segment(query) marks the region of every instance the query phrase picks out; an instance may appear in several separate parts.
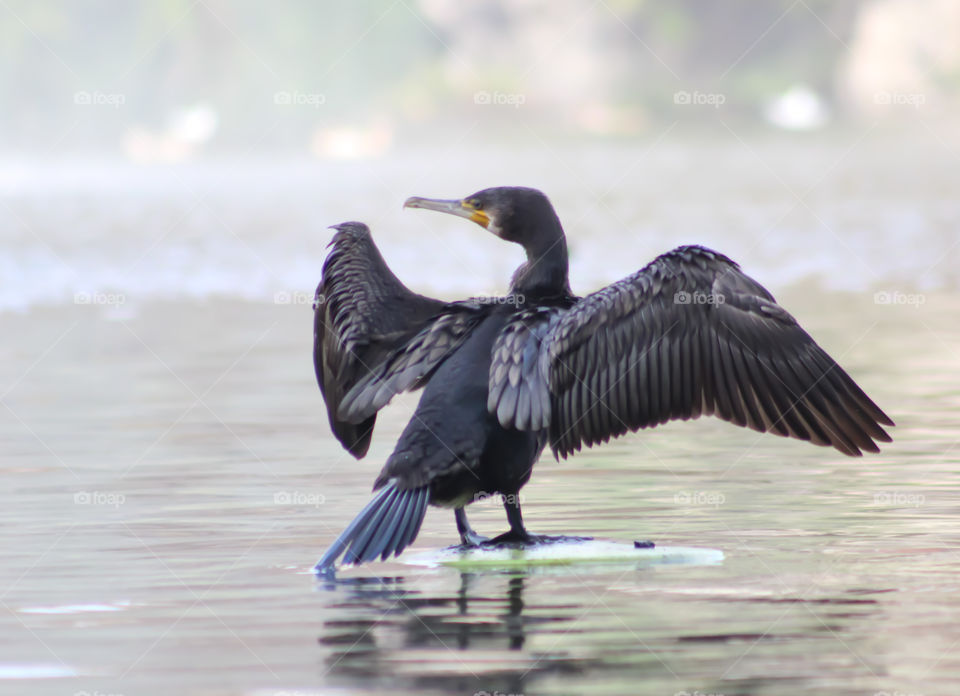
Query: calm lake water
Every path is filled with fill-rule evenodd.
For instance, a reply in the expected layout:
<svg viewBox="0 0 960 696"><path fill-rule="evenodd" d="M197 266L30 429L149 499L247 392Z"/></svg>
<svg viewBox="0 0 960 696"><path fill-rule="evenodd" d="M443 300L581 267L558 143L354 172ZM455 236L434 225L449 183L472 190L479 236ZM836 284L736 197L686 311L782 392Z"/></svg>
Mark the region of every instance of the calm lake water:
<svg viewBox="0 0 960 696"><path fill-rule="evenodd" d="M813 147L803 142L716 146L700 164L693 145L476 154L471 171L398 157L372 166L250 163L178 170L136 170L104 164L53 169L11 165L0 171L3 252L0 323L0 443L5 483L0 501L0 693L23 694L497 694L954 694L960 681L960 217L952 157L927 152L922 162L900 156L910 148L846 142ZM319 582L309 573L314 562L368 498L371 484L417 402L407 395L384 411L368 458L355 463L330 436L311 366L311 296L333 222L358 218L370 222L388 260L414 288L447 297L502 291L521 254L464 222L399 208L405 195L456 196L496 183L530 183L551 192L571 237L573 288L582 293L622 276L679 242L704 242L743 262L897 422L895 442L863 460L704 419L643 432L559 463L545 455L523 493L530 530L721 549L726 559L714 566L576 568L566 573L473 573L382 562L342 572L340 586ZM439 548L457 541L451 512L431 509L414 550ZM503 511L492 502L473 506L470 521L484 534L506 529Z"/></svg>

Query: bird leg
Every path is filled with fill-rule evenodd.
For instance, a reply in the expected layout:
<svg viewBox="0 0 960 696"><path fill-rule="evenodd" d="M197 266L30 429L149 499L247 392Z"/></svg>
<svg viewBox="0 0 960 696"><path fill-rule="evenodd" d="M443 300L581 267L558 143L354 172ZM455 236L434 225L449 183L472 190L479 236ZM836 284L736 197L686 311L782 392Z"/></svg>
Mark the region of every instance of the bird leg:
<svg viewBox="0 0 960 696"><path fill-rule="evenodd" d="M520 505L516 495L504 496L504 505L510 527L509 531L483 543L484 546L493 546L504 545L521 547L539 544L545 544L561 542L574 542L592 540L592 537L535 535L528 532L523 523Z"/></svg>
<svg viewBox="0 0 960 696"><path fill-rule="evenodd" d="M510 543L525 545L531 545L539 542L539 538L531 534L526 530L523 522L521 508L517 496L503 496L504 506L510 527L509 531L496 537L490 542L491 544Z"/></svg>
<svg viewBox="0 0 960 696"><path fill-rule="evenodd" d="M478 547L483 543L488 541L488 538L478 534L473 530L468 521L465 511L463 507L459 507L455 509L455 517L458 531L460 535L462 546L470 548Z"/></svg>

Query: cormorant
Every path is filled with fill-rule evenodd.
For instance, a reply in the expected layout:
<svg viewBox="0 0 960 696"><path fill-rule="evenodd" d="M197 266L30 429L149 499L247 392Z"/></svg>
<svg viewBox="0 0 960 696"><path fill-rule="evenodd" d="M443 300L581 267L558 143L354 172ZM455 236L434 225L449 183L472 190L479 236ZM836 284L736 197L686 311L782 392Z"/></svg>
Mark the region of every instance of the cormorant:
<svg viewBox="0 0 960 696"><path fill-rule="evenodd" d="M332 430L344 447L358 459L367 453L378 410L400 392L425 388L416 410L374 484L375 495L317 563L317 572L329 572L343 552L345 562L357 563L398 554L416 538L428 505L453 508L462 544L486 542L471 529L463 508L481 496L502 494L510 530L491 542L533 543L544 539L525 530L517 495L547 443L559 458L622 434L674 420L713 415L737 425L833 447L850 457L879 451L876 442L892 441L881 426L894 424L773 297L726 256L700 246L681 246L660 256L635 273L583 298L572 295L568 279L568 255L564 231L549 199L530 187L487 188L461 200L409 198L403 206L439 211L467 218L504 240L522 245L527 259L514 273L508 297L444 302L411 292L388 268L364 223L337 224L315 301L314 363Z"/></svg>

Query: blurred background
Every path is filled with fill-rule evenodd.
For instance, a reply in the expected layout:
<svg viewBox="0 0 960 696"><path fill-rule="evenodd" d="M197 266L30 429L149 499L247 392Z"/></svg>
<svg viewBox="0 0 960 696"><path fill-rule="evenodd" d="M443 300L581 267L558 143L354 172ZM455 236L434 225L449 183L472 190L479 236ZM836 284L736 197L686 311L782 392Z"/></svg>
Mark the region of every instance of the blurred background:
<svg viewBox="0 0 960 696"><path fill-rule="evenodd" d="M524 124L546 137L651 137L671 123L710 130L721 118L733 127L808 131L869 125L936 128L948 140L960 106L960 8L949 0L778 0L711 4L646 0L483 2L436 0L377 0L355 4L205 0L116 3L91 1L43 3L9 0L3 7L0 142L7 153L113 155L140 162L172 162L225 153L281 152L339 159L382 156L413 142L460 136L471 126L470 142L528 141Z"/></svg>
<svg viewBox="0 0 960 696"><path fill-rule="evenodd" d="M303 2L235 0L0 0L0 446L6 479L0 498L0 680L22 680L32 693L304 693L380 693L645 693L783 694L954 693L960 680L957 517L960 512L960 4L954 0L588 0ZM368 222L388 263L412 289L448 300L505 292L523 251L459 219L400 207L408 195L459 198L489 185L535 186L550 195L569 236L572 291L582 295L624 276L679 243L702 243L728 255L765 286L897 422L891 446L862 460L705 420L658 427L557 463L545 455L524 495L531 530L723 549L723 565L584 573L584 577L464 576L391 563L350 571L370 582L370 596L315 591L311 565L368 498L370 485L417 404L413 394L382 412L370 454L357 464L331 436L311 365L312 301L333 223ZM413 552L456 541L450 512L431 509ZM471 521L482 534L503 530L503 511L492 504L471 506Z"/></svg>
<svg viewBox="0 0 960 696"><path fill-rule="evenodd" d="M394 257L425 261L406 244L413 230L450 230L449 222L399 212L407 195L460 196L493 184L540 186L555 200L573 241L575 274L591 289L679 242L716 243L743 262L760 263L782 282L815 278L833 289L957 288L956 171L960 140L960 6L950 0L781 0L712 4L643 0L460 3L441 0L387 0L359 3L189 1L37 3L9 0L0 7L0 105L0 233L6 241L0 307L13 308L120 293L125 299L221 295L271 300L277 293L308 292L316 279L320 247L307 244L324 226L352 218L369 222ZM482 240L475 230L457 235L461 259L426 267L420 280L435 291L490 292L490 278L507 278L520 257ZM616 257L578 238L588 232L622 240L636 252ZM478 279L471 257L493 272Z"/></svg>

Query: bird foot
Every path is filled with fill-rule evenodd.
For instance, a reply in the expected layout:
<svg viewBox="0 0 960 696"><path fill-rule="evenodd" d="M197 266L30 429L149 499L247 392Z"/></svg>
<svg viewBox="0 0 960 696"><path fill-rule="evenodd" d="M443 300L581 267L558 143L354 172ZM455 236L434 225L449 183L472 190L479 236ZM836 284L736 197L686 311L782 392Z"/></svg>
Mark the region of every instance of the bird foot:
<svg viewBox="0 0 960 696"><path fill-rule="evenodd" d="M471 530L471 531L461 534L461 545L452 548L463 550L477 548L489 542L489 538L481 535Z"/></svg>
<svg viewBox="0 0 960 696"><path fill-rule="evenodd" d="M589 541L594 537L558 535L554 536L548 535L537 535L526 532L519 533L512 530L482 543L482 547L502 547L519 548L538 545Z"/></svg>

